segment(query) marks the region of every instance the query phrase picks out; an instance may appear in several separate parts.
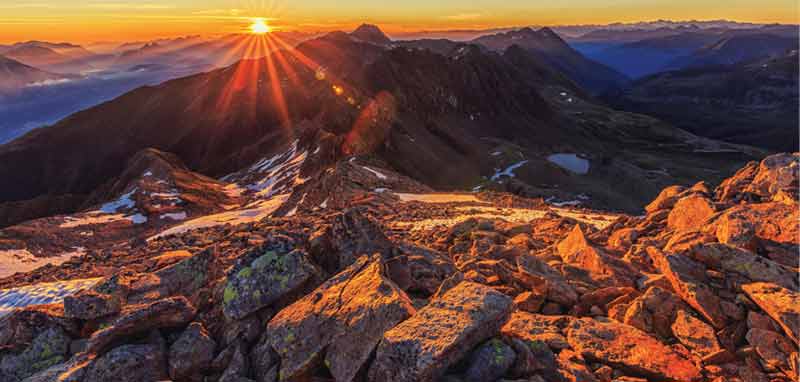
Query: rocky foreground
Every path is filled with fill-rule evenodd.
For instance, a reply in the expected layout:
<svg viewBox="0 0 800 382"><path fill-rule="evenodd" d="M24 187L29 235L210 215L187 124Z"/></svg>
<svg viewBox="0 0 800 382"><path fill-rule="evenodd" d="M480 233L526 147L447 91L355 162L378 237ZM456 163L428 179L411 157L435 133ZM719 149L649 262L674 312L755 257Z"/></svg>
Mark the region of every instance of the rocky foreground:
<svg viewBox="0 0 800 382"><path fill-rule="evenodd" d="M589 211L571 216L541 209L538 202L496 195L480 205L399 200L388 197L352 202L346 211L326 210L232 226L220 226L177 233L134 245L127 256L98 256L47 269L47 273L77 278L104 275L97 283L56 303L15 309L0 320L0 381L261 381L631 381L798 381L798 341L800 337L800 295L798 287L798 183L799 155L781 154L748 165L713 191L702 182L690 188L667 187L638 217L622 215L604 222ZM36 272L14 278L21 286L45 276ZM504 216L484 212L501 204L509 208ZM473 211L471 217L454 217L465 210ZM415 224L399 224L412 216Z"/></svg>

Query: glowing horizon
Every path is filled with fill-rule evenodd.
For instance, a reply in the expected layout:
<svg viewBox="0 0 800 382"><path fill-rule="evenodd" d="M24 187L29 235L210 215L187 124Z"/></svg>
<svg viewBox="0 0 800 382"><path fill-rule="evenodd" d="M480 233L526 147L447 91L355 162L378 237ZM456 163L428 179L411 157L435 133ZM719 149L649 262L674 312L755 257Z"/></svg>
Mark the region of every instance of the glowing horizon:
<svg viewBox="0 0 800 382"><path fill-rule="evenodd" d="M198 0L90 2L75 3L68 0L19 0L12 4L0 5L0 44L32 40L61 41L80 43L145 40L191 35L213 35L249 32L254 19L264 19L271 30L314 32L351 29L364 22L377 24L390 35L426 31L471 30L528 26L589 25L651 21L663 19L681 21L691 20L704 21L722 19L741 22L795 24L799 22L797 1L792 0L731 0L727 1L691 0L657 0L646 2L627 0L604 1L576 0L567 5L557 5L551 2L528 0L509 0L498 4L492 0L474 0L467 3L455 0L407 0L401 3L381 4L364 0L342 0L338 1L308 0L299 4L283 0Z"/></svg>

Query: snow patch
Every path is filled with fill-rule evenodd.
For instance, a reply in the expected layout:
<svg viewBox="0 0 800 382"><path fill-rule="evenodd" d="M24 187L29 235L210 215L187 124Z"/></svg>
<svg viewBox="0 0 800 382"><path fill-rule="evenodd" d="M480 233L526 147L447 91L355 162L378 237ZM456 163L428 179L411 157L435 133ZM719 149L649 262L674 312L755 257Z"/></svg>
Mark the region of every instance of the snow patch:
<svg viewBox="0 0 800 382"><path fill-rule="evenodd" d="M388 179L387 176L378 171L366 166L361 166L361 167L375 175L378 178L382 180L384 180Z"/></svg>
<svg viewBox="0 0 800 382"><path fill-rule="evenodd" d="M51 257L36 257L27 250L0 250L0 278L4 278L12 275L18 272L29 272L46 265L50 264L59 265L75 257L82 255L83 251L78 251L66 253Z"/></svg>
<svg viewBox="0 0 800 382"><path fill-rule="evenodd" d="M492 181L496 181L504 177L515 177L514 171L519 168L523 166L529 162L528 160L525 160L514 164L505 169L506 170L496 172L491 178Z"/></svg>
<svg viewBox="0 0 800 382"><path fill-rule="evenodd" d="M159 219L168 219L177 221L184 220L187 218L187 214L184 210L180 212L174 213L166 213L161 215Z"/></svg>
<svg viewBox="0 0 800 382"><path fill-rule="evenodd" d="M273 213L289 198L290 194L283 194L267 200L261 200L251 204L243 209L234 210L206 216L191 220L169 229L149 238L148 241L193 230L212 227L229 224L234 225L242 224L259 221L269 216Z"/></svg>
<svg viewBox="0 0 800 382"><path fill-rule="evenodd" d="M131 208L136 204L131 198L137 189L135 188L123 195L118 199L104 204L100 207L100 211L107 213L116 213L120 209L126 209Z"/></svg>
<svg viewBox="0 0 800 382"><path fill-rule="evenodd" d="M102 278L93 278L89 279L84 279L46 283L41 283L22 287L0 290L0 317L4 316L19 308L23 308L37 305L54 304L63 302L64 298L78 292L92 287L99 282Z"/></svg>

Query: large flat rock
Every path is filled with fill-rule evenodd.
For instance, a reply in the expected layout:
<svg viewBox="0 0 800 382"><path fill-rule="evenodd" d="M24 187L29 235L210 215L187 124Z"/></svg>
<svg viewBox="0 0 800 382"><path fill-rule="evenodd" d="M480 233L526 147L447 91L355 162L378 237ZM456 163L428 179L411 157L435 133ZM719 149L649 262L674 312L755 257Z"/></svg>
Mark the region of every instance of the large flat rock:
<svg viewBox="0 0 800 382"><path fill-rule="evenodd" d="M476 346L496 334L500 327L505 321L512 308L511 298L489 287L470 282L462 282L420 310L412 317L384 334L383 339L378 347L375 360L369 372L369 379L373 381L393 381L398 382L409 381L432 381L439 377L453 364L459 360Z"/></svg>
<svg viewBox="0 0 800 382"><path fill-rule="evenodd" d="M349 267L323 284L310 294L282 310L269 322L266 333L268 342L281 357L280 380L292 380L302 375L311 368L325 349L324 362L337 381L352 381L386 331L414 314L415 310L406 294L393 282L385 276L385 265L380 255L362 257Z"/></svg>

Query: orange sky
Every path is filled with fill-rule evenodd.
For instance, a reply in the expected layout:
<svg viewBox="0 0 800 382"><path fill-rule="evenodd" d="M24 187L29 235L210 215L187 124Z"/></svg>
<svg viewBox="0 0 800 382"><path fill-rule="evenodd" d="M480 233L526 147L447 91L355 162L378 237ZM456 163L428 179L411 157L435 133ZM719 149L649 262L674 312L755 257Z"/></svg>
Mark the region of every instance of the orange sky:
<svg viewBox="0 0 800 382"><path fill-rule="evenodd" d="M536 25L595 24L663 19L684 20L726 19L765 23L798 23L798 6L796 0L734 0L720 1L698 0L576 0L558 2L535 0L407 0L392 2L368 0L178 0L164 1L92 0L84 1L62 0L1 0L0 5L0 44L34 39L83 43L101 41L126 41L192 34L214 35L245 30L252 17L270 18L272 24L284 29L318 31L350 28L362 22L377 23L390 34L422 30L466 29Z"/></svg>

